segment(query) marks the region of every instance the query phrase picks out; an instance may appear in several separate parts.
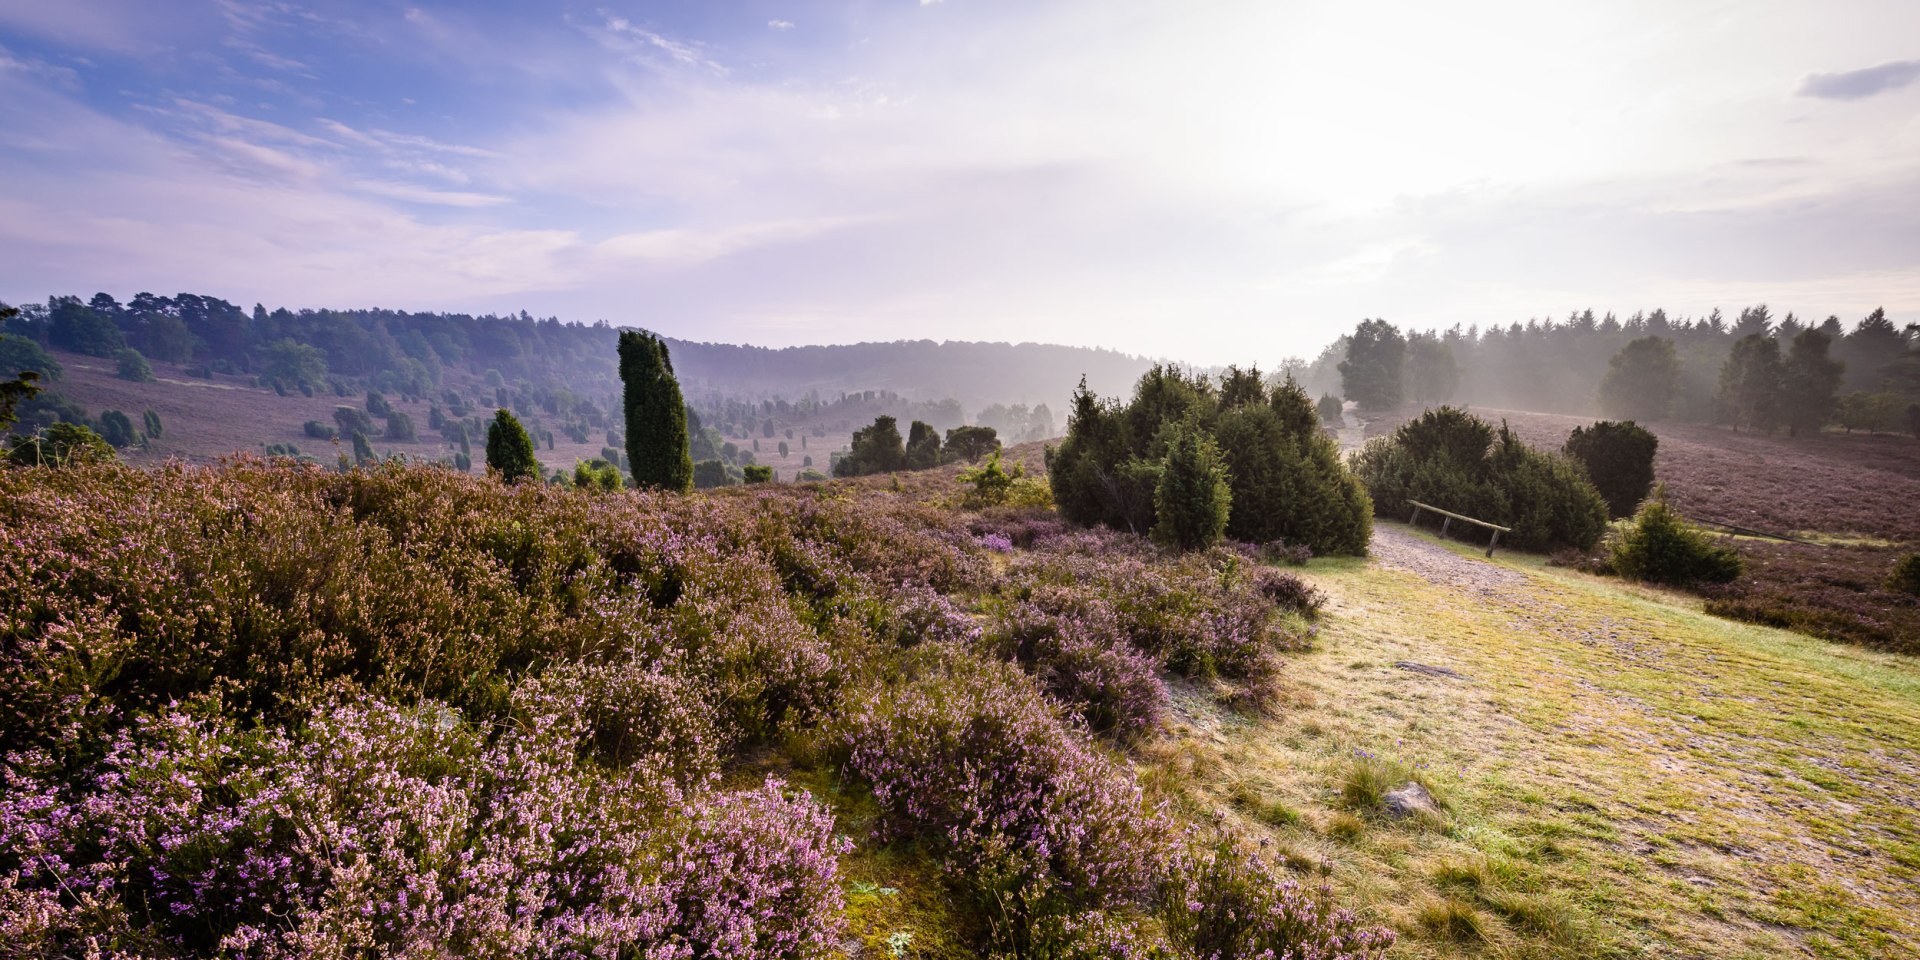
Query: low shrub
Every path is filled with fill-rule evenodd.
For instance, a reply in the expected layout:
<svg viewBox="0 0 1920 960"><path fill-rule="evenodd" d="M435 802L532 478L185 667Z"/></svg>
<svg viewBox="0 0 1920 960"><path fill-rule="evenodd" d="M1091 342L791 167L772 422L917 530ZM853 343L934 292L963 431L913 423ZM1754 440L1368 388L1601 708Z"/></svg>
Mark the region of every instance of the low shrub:
<svg viewBox="0 0 1920 960"><path fill-rule="evenodd" d="M1909 553L1900 557L1893 565L1885 582L1886 589L1899 593L1920 597L1920 553Z"/></svg>
<svg viewBox="0 0 1920 960"><path fill-rule="evenodd" d="M1611 567L1625 578L1676 586L1728 583L1738 578L1744 568L1739 554L1729 547L1720 544L1703 530L1690 525L1668 505L1663 496L1658 495L1643 504L1631 523L1610 546L1609 559Z"/></svg>
<svg viewBox="0 0 1920 960"><path fill-rule="evenodd" d="M1327 889L1312 891L1287 875L1284 868L1230 838L1196 841L1179 852L1171 867L1162 915L1170 938L1198 957L1235 958L1280 957L1313 957L1331 960L1361 960L1383 957L1396 939L1390 930L1363 925L1352 911L1331 906Z"/></svg>
<svg viewBox="0 0 1920 960"><path fill-rule="evenodd" d="M1258 568L1252 576L1252 586L1261 595L1282 609L1310 617L1317 617L1326 599L1325 595L1295 575L1269 568Z"/></svg>
<svg viewBox="0 0 1920 960"><path fill-rule="evenodd" d="M860 700L843 719L839 739L847 772L870 785L891 835L918 838L938 850L958 884L1006 920L1001 936L1020 938L1043 917L1144 900L1152 891L1164 858L1165 816L1149 806L1133 777L1076 733L1013 667L971 661L947 651L929 650L910 665L919 674L902 685Z"/></svg>
<svg viewBox="0 0 1920 960"><path fill-rule="evenodd" d="M1537 451L1520 442L1504 424L1498 431L1465 411L1447 406L1427 411L1392 434L1369 442L1354 459L1354 472L1366 486L1378 510L1394 513L1410 512L1412 500L1512 528L1502 541L1517 549L1546 550L1564 546L1585 550L1597 543L1607 527L1607 503L1579 467L1562 455Z"/></svg>
<svg viewBox="0 0 1920 960"><path fill-rule="evenodd" d="M1117 616L1103 601L1082 599L1052 588L1043 592L1052 602L1021 602L1009 610L996 628L993 641L1003 656L1020 662L1034 673L1044 689L1068 707L1091 731L1121 740L1133 739L1156 726L1166 712L1168 697L1153 657L1133 647Z"/></svg>

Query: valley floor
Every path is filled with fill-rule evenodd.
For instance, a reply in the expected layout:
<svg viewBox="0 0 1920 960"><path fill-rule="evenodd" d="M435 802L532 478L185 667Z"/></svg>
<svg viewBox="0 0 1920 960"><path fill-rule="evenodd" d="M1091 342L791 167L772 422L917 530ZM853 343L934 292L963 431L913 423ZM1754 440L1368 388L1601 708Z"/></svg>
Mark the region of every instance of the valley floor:
<svg viewBox="0 0 1920 960"><path fill-rule="evenodd" d="M1315 652L1291 658L1272 720L1247 721L1183 699L1183 733L1147 760L1198 805L1217 805L1262 823L1297 868L1325 872L1337 893L1402 930L1402 956L1905 957L1920 955L1920 667L1914 661L1706 616L1694 600L1546 567L1536 558L1508 554L1487 562L1471 545L1444 543L1397 523L1378 524L1372 560L1315 560L1306 575L1330 597ZM1429 783L1448 809L1442 823L1389 822L1364 801L1380 771ZM1406 670L1406 663L1445 668L1459 677Z"/></svg>

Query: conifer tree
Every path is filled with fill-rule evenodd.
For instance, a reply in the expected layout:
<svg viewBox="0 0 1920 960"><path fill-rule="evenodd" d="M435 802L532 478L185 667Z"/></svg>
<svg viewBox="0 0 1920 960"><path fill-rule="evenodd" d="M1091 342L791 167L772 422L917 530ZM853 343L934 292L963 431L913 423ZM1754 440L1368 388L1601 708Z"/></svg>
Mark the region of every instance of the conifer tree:
<svg viewBox="0 0 1920 960"><path fill-rule="evenodd" d="M487 468L499 473L503 481L511 483L522 478L539 478L541 472L536 458L534 445L530 436L515 416L508 409L497 409L494 422L489 427L486 448Z"/></svg>
<svg viewBox="0 0 1920 960"><path fill-rule="evenodd" d="M667 348L658 337L639 331L622 331L619 341L620 375L624 386L625 438L632 484L639 488L654 488L684 492L693 489L693 462L689 449L687 416L684 400L673 372Z"/></svg>
<svg viewBox="0 0 1920 960"><path fill-rule="evenodd" d="M1154 496L1158 520L1152 530L1154 540L1185 551L1210 546L1219 540L1227 524L1231 503L1231 493L1227 468L1215 442L1199 430L1184 426L1176 428L1176 433L1169 443Z"/></svg>

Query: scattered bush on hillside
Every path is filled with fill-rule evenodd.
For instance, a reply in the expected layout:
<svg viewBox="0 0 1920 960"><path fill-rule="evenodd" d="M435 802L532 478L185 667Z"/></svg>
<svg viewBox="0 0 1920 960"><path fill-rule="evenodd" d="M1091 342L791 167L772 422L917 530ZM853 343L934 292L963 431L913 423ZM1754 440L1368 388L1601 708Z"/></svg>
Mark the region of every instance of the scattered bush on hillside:
<svg viewBox="0 0 1920 960"><path fill-rule="evenodd" d="M374 430L373 421L365 412L357 408L343 405L335 408L333 418L341 436L349 436L353 433L371 434Z"/></svg>
<svg viewBox="0 0 1920 960"><path fill-rule="evenodd" d="M1328 429L1337 429L1344 426L1344 404L1340 399L1329 394L1323 394L1316 404L1316 411L1323 425Z"/></svg>
<svg viewBox="0 0 1920 960"><path fill-rule="evenodd" d="M340 436L338 428L316 420L308 420L303 425L303 431L305 435L311 438L323 440L335 440Z"/></svg>
<svg viewBox="0 0 1920 960"><path fill-rule="evenodd" d="M870 425L855 431L851 440L850 450L833 463L833 475L839 477L850 477L893 472L905 469L907 465L907 453L895 418L889 415L881 415Z"/></svg>
<svg viewBox="0 0 1920 960"><path fill-rule="evenodd" d="M117 461L114 447L86 425L64 422L55 422L37 434L16 438L8 454L9 462L23 466L69 467Z"/></svg>
<svg viewBox="0 0 1920 960"><path fill-rule="evenodd" d="M120 379L132 382L142 383L153 382L154 376L151 366L140 352L131 348L123 348L115 352L114 357L116 364L116 376Z"/></svg>
<svg viewBox="0 0 1920 960"><path fill-rule="evenodd" d="M513 413L502 408L497 410L494 420L489 426L486 444L486 461L489 471L498 474L502 481L510 484L522 479L540 480L543 471L538 461L532 439ZM356 433L355 445L357 457L362 440Z"/></svg>
<svg viewBox="0 0 1920 960"><path fill-rule="evenodd" d="M1372 512L1365 492L1341 464L1336 447L1320 427L1316 411L1304 392L1290 381L1269 392L1259 388L1258 371L1232 372L1234 405L1223 406L1221 394L1207 378L1158 365L1141 378L1130 404L1096 398L1082 383L1075 395L1067 435L1060 445L1048 448L1048 474L1053 496L1063 516L1076 523L1148 533L1160 523L1156 501L1173 443L1187 432L1210 439L1218 450L1230 493L1224 532L1238 539L1252 541L1285 539L1319 553L1363 553L1370 535ZM1180 501L1190 506L1206 505L1197 493Z"/></svg>
<svg viewBox="0 0 1920 960"><path fill-rule="evenodd" d="M414 425L409 415L400 410L390 410L385 416L385 424L384 439L393 442L416 442L417 436Z"/></svg>
<svg viewBox="0 0 1920 960"><path fill-rule="evenodd" d="M1885 582L1886 589L1899 593L1916 596L1920 596L1920 553L1909 553L1900 557L1894 564Z"/></svg>
<svg viewBox="0 0 1920 960"><path fill-rule="evenodd" d="M17 335L0 334L0 379L11 379L24 371L35 371L42 381L50 383L61 381L64 371L62 366L47 353L36 340Z"/></svg>
<svg viewBox="0 0 1920 960"><path fill-rule="evenodd" d="M104 410L99 418L100 436L115 448L124 448L136 444L140 439L140 433L134 426L132 420L124 412L117 410Z"/></svg>
<svg viewBox="0 0 1920 960"><path fill-rule="evenodd" d="M1743 566L1739 554L1702 530L1687 523L1666 501L1663 495L1656 493L1654 497L1643 504L1631 523L1619 535L1610 548L1610 564L1619 575L1631 579L1677 586L1729 583L1740 576Z"/></svg>
<svg viewBox="0 0 1920 960"><path fill-rule="evenodd" d="M1659 440L1655 435L1631 421L1599 421L1587 427L1575 427L1565 444L1563 452L1584 467L1589 478L1607 502L1610 516L1616 518L1632 516L1651 490L1654 482L1653 463Z"/></svg>
<svg viewBox="0 0 1920 960"><path fill-rule="evenodd" d="M625 484L619 468L603 459L596 459L590 462L576 460L571 482L575 488L602 491L619 491Z"/></svg>
<svg viewBox="0 0 1920 960"><path fill-rule="evenodd" d="M996 450L988 455L987 463L961 471L956 478L960 483L972 486L965 496L965 505L972 507L986 507L1002 505L1007 502L1017 483L1025 477L1024 464L1016 461L1010 468L1003 466L1000 451Z"/></svg>
<svg viewBox="0 0 1920 960"><path fill-rule="evenodd" d="M774 468L769 465L756 465L750 464L741 468L744 482L748 484L772 483L774 476Z"/></svg>
<svg viewBox="0 0 1920 960"><path fill-rule="evenodd" d="M1458 408L1440 407L1426 411L1388 437L1373 439L1355 456L1354 471L1367 488L1377 508L1397 514L1410 511L1413 500L1512 528L1502 541L1517 549L1546 550L1565 545L1583 550L1593 547L1607 528L1607 503L1579 467L1562 455L1537 451L1521 443L1504 424L1499 430Z"/></svg>

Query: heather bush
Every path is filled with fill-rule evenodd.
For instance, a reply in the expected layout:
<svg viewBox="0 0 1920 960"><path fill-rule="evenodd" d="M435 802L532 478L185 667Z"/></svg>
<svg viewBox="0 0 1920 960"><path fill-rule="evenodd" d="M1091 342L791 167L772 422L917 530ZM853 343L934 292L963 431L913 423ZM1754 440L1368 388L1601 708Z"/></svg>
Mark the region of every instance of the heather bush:
<svg viewBox="0 0 1920 960"><path fill-rule="evenodd" d="M1396 938L1390 931L1363 925L1351 911L1331 906L1328 890L1311 891L1287 875L1283 866L1229 838L1199 838L1178 851L1170 868L1162 914L1169 937L1198 957L1228 958L1303 957L1351 960L1383 957Z"/></svg>
<svg viewBox="0 0 1920 960"><path fill-rule="evenodd" d="M930 651L909 665L919 673L896 687L862 698L843 719L839 739L847 772L870 785L892 835L918 838L938 850L956 882L1003 919L1000 936L1021 938L1038 918L1087 908L1141 902L1152 893L1168 827L1164 813L1150 807L1128 771L1100 753L1011 667L979 663L945 651Z"/></svg>
<svg viewBox="0 0 1920 960"><path fill-rule="evenodd" d="M741 793L691 795L663 786L642 763L609 772L575 761L578 727L549 715L487 739L454 712L430 701L413 708L352 700L320 709L297 735L241 730L203 701L195 708L167 711L127 732L101 763L96 792L79 803L14 775L0 817L0 859L15 864L14 890L35 895L42 912L58 918L42 951L56 954L104 933L144 954L295 956L360 954L573 955L602 951L669 957L811 956L828 949L841 921L833 818L809 800L786 796L777 783Z"/></svg>
<svg viewBox="0 0 1920 960"><path fill-rule="evenodd" d="M1706 532L1687 523L1666 501L1663 495L1657 494L1643 505L1630 523L1610 546L1610 566L1622 576L1631 579L1678 586L1727 583L1739 578L1743 567L1740 557L1732 548L1719 544Z"/></svg>
<svg viewBox="0 0 1920 960"><path fill-rule="evenodd" d="M1041 600L1020 602L1005 612L993 632L992 645L1001 657L1018 661L1032 671L1044 690L1059 700L1093 732L1125 741L1139 736L1157 725L1167 710L1168 696L1159 678L1157 659L1133 646L1118 617L1104 601L1079 597L1059 587L1038 590Z"/></svg>
<svg viewBox="0 0 1920 960"><path fill-rule="evenodd" d="M1262 567L1255 570L1252 576L1252 588L1282 609L1290 611L1309 617L1317 617L1326 598L1322 593L1295 575L1274 569Z"/></svg>

